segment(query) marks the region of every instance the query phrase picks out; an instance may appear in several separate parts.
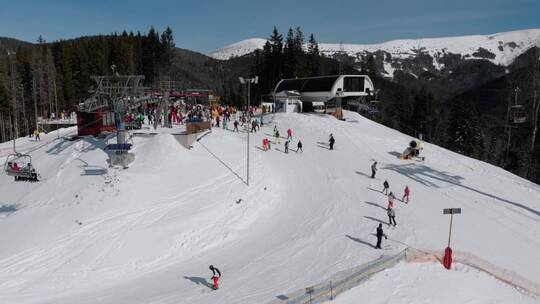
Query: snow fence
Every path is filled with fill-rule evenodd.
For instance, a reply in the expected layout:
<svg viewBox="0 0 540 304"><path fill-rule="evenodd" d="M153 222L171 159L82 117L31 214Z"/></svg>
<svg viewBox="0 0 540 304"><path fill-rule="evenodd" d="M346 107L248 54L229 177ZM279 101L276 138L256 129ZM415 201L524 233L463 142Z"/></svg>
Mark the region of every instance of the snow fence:
<svg viewBox="0 0 540 304"><path fill-rule="evenodd" d="M540 297L540 284L524 277L515 272L497 266L473 254L468 252L454 251L452 255L454 264L455 263L466 265L486 273L507 284L522 291L537 297ZM412 248L408 248L406 254L406 261L410 263L441 262L444 254L444 252L414 249Z"/></svg>
<svg viewBox="0 0 540 304"><path fill-rule="evenodd" d="M393 266L398 262L405 259L407 250L406 249L395 255L389 256L383 255L379 258L375 260L359 266L339 272L326 281L310 287L294 292L290 294L277 296L277 299L268 304L312 304L321 303L332 300L339 294L355 287L371 276L385 269Z"/></svg>
<svg viewBox="0 0 540 304"><path fill-rule="evenodd" d="M333 300L338 295L357 286L371 276L385 269L392 267L397 263L403 260L409 263L424 263L429 262L442 263L443 252L410 248L407 248L397 254L392 256L382 256L375 260L351 269L345 270L336 274L326 281L313 286L302 289L286 295L280 295L268 304L311 304L322 303ZM540 284L530 280L512 271L507 270L490 263L471 253L465 252L453 251L453 263L460 263L479 270L486 273L507 284L536 297L540 297Z"/></svg>

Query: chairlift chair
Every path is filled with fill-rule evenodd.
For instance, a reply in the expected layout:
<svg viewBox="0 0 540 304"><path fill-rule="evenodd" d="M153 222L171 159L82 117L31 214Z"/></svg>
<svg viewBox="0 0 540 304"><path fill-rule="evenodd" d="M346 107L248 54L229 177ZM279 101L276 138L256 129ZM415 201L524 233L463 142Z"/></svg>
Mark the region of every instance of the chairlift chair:
<svg viewBox="0 0 540 304"><path fill-rule="evenodd" d="M516 124L518 124L525 123L527 119L527 114L523 106L521 105L512 105L510 109L510 122Z"/></svg>
<svg viewBox="0 0 540 304"><path fill-rule="evenodd" d="M15 181L38 181L38 174L32 164L32 160L31 155L27 154L16 153L8 155L4 166L4 170L8 176L13 176Z"/></svg>

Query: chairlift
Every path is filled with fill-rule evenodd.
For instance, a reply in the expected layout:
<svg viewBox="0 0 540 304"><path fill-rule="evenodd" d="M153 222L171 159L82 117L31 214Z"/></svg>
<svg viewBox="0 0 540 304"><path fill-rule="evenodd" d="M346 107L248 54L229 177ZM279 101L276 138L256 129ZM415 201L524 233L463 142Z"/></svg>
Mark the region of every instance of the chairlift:
<svg viewBox="0 0 540 304"><path fill-rule="evenodd" d="M518 124L525 123L527 119L527 114L523 106L521 105L512 105L510 109L510 122L516 124Z"/></svg>
<svg viewBox="0 0 540 304"><path fill-rule="evenodd" d="M14 153L16 154L10 154L6 159L4 167L4 170L8 176L13 176L15 181L39 181L39 175L32 164L32 157L28 154Z"/></svg>

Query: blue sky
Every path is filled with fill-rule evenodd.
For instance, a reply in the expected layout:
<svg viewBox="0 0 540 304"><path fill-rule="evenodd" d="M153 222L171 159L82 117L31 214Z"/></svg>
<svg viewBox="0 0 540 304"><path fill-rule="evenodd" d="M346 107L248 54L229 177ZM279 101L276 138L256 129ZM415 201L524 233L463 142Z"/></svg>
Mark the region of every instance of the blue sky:
<svg viewBox="0 0 540 304"><path fill-rule="evenodd" d="M34 42L40 34L48 41L85 35L104 34L126 30L146 32L151 25L161 31L168 25L173 29L177 46L205 53L243 39L255 37L267 38L275 24L282 33L292 26L300 26L306 35L313 32L319 42L348 43L374 43L395 39L450 36L472 34L488 34L519 29L540 28L540 0L365 0L333 0L322 1L286 0L262 1L228 0L215 1L131 0L70 0L0 0L0 35Z"/></svg>

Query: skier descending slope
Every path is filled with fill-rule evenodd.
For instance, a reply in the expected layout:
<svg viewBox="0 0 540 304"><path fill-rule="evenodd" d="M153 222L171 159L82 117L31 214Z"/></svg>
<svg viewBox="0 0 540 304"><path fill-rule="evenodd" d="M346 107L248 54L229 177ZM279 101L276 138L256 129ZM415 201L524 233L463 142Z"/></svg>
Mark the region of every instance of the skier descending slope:
<svg viewBox="0 0 540 304"><path fill-rule="evenodd" d="M404 194L402 198L402 202L403 201L408 204L409 200L410 193L410 189L407 185L404 190Z"/></svg>
<svg viewBox="0 0 540 304"><path fill-rule="evenodd" d="M292 140L292 130L289 128L287 131L287 138L288 140Z"/></svg>
<svg viewBox="0 0 540 304"><path fill-rule="evenodd" d="M388 204L387 208L394 208L394 201L395 197L392 191L391 191L389 195L388 196Z"/></svg>
<svg viewBox="0 0 540 304"><path fill-rule="evenodd" d="M288 153L289 149L289 145L290 141L288 140L287 139L284 145L285 149L285 153Z"/></svg>
<svg viewBox="0 0 540 304"><path fill-rule="evenodd" d="M302 146L302 142L299 140L297 144L297 148L296 152L297 154L300 150L301 153L303 153Z"/></svg>
<svg viewBox="0 0 540 304"><path fill-rule="evenodd" d="M389 218L389 226L391 225L396 226L397 224L395 220L395 212L394 208L388 208L387 210L387 214Z"/></svg>
<svg viewBox="0 0 540 304"><path fill-rule="evenodd" d="M372 173L371 178L375 178L376 173L377 169L377 161L376 161L372 164L371 169Z"/></svg>
<svg viewBox="0 0 540 304"><path fill-rule="evenodd" d="M212 265L210 265L209 268L213 273L213 275L211 279L213 280L213 287L211 287L215 290L219 289L219 280L221 276L219 269L218 269ZM217 271L217 276L216 274Z"/></svg>
<svg viewBox="0 0 540 304"><path fill-rule="evenodd" d="M376 231L377 240L376 249L383 249L381 248L382 238L384 236L386 240L387 239L387 235L386 234L385 235L382 227L382 223L380 223Z"/></svg>
<svg viewBox="0 0 540 304"><path fill-rule="evenodd" d="M330 150L334 150L333 149L335 143L335 140L333 136L333 134L330 134L329 142Z"/></svg>
<svg viewBox="0 0 540 304"><path fill-rule="evenodd" d="M387 194L388 194L389 184L387 180L385 180L383 184L383 189L382 193Z"/></svg>

